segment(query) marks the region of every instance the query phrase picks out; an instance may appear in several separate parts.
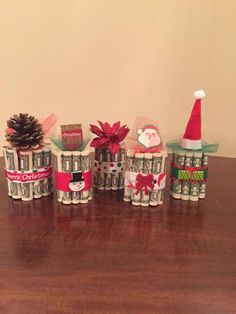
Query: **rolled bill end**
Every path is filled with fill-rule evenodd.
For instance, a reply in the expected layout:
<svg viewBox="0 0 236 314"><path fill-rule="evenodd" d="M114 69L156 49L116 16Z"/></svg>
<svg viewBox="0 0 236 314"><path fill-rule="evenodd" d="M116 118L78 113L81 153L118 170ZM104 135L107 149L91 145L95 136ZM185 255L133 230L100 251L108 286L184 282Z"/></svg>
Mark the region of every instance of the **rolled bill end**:
<svg viewBox="0 0 236 314"><path fill-rule="evenodd" d="M154 207L158 205L158 201L153 202L155 201L151 201L150 200L149 205Z"/></svg>
<svg viewBox="0 0 236 314"><path fill-rule="evenodd" d="M149 202L145 203L144 202L140 202L140 205L143 207L148 207L149 206Z"/></svg>
<svg viewBox="0 0 236 314"><path fill-rule="evenodd" d="M182 193L181 198L182 200L186 200L185 201L190 199L190 196L188 195L183 195Z"/></svg>
<svg viewBox="0 0 236 314"><path fill-rule="evenodd" d="M135 150L133 149L128 149L126 153L127 156L130 157L134 157L135 155Z"/></svg>
<svg viewBox="0 0 236 314"><path fill-rule="evenodd" d="M181 194L179 193L174 193L172 190L171 196L176 199L181 199Z"/></svg>
<svg viewBox="0 0 236 314"><path fill-rule="evenodd" d="M88 193L88 199L89 201L92 200L92 190L89 190Z"/></svg>
<svg viewBox="0 0 236 314"><path fill-rule="evenodd" d="M198 201L199 199L199 197L197 196L191 196L191 194L189 200L192 201Z"/></svg>
<svg viewBox="0 0 236 314"><path fill-rule="evenodd" d="M130 202L131 198L124 197L123 200L126 202Z"/></svg>
<svg viewBox="0 0 236 314"><path fill-rule="evenodd" d="M80 155L83 156L89 156L90 154L90 150L88 149L84 149L86 150L81 151Z"/></svg>
<svg viewBox="0 0 236 314"><path fill-rule="evenodd" d="M132 205L136 206L140 206L140 202L132 200Z"/></svg>
<svg viewBox="0 0 236 314"><path fill-rule="evenodd" d="M82 204L88 203L89 199L88 198L86 199L81 199L80 202Z"/></svg>
<svg viewBox="0 0 236 314"><path fill-rule="evenodd" d="M72 203L72 201L70 200L62 199L62 203L67 205Z"/></svg>
<svg viewBox="0 0 236 314"><path fill-rule="evenodd" d="M79 204L81 202L78 198L77 200L73 199L72 200L72 204Z"/></svg>

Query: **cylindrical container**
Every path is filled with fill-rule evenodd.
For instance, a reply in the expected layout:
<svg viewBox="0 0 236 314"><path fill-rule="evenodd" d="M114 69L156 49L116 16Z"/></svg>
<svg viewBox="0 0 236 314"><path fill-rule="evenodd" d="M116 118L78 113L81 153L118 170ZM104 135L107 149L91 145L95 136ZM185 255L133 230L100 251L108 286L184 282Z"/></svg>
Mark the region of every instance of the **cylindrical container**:
<svg viewBox="0 0 236 314"><path fill-rule="evenodd" d="M124 174L125 154L125 150L122 146L119 151L115 154L111 153L108 148L95 148L94 172L94 187L100 190L113 190L115 191L124 188Z"/></svg>
<svg viewBox="0 0 236 314"><path fill-rule="evenodd" d="M8 195L14 199L20 199L24 201L30 201L34 198L40 198L51 193L45 194L43 188L45 180L51 180L52 171L51 162L48 164L44 162L44 148L51 156L51 149L49 144L44 144L36 149L26 150L19 150L15 148L5 146L3 150L4 154L5 166L5 170L8 187ZM50 193L52 183L50 182Z"/></svg>
<svg viewBox="0 0 236 314"><path fill-rule="evenodd" d="M63 151L56 148L53 153L53 160L55 172L55 177L57 192L57 197L58 201L64 204L73 204L77 205L81 203L88 203L88 201L92 199L92 190L91 157L89 150L79 151Z"/></svg>

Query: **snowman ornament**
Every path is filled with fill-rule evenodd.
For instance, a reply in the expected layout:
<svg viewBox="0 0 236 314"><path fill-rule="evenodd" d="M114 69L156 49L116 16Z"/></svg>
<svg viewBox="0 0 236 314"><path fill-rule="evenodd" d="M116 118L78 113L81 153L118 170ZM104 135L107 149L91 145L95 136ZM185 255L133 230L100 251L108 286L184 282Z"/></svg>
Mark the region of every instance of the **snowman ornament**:
<svg viewBox="0 0 236 314"><path fill-rule="evenodd" d="M70 181L69 182L69 187L71 191L76 192L83 190L84 186L85 188L85 183L84 179L82 175L83 174L82 171L78 171L80 172L74 172L72 173L72 177Z"/></svg>
<svg viewBox="0 0 236 314"><path fill-rule="evenodd" d="M147 125L137 130L139 144L140 144L146 148L150 148L158 146L161 144L161 139L158 130L155 126L151 125Z"/></svg>

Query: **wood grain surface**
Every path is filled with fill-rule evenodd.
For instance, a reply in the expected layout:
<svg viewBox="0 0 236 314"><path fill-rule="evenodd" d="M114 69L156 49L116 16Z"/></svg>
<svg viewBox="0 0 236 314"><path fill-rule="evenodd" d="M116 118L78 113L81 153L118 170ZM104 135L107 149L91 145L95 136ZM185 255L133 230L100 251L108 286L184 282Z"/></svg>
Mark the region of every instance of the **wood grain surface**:
<svg viewBox="0 0 236 314"><path fill-rule="evenodd" d="M236 313L236 159L211 157L210 161L209 179L206 199L197 203L173 200L169 198L167 188L164 205L156 208L137 208L122 201L122 193L111 191L102 192L95 191L94 199L87 205L63 205L51 196L30 202L15 201L8 197L5 179L1 169L0 197L0 313L27 314L50 313L54 314L77 313ZM4 167L1 159L0 168Z"/></svg>

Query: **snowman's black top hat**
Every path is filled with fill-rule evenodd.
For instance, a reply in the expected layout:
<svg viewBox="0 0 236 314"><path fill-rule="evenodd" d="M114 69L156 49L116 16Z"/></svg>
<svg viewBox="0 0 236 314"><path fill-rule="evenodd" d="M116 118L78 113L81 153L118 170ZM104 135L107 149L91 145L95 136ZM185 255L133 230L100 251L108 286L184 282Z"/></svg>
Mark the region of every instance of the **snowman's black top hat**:
<svg viewBox="0 0 236 314"><path fill-rule="evenodd" d="M84 179L82 175L83 174L82 171L77 171L79 172L72 172L72 177L70 181L71 182L79 182L84 181Z"/></svg>

